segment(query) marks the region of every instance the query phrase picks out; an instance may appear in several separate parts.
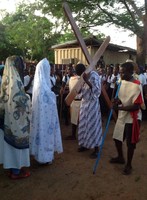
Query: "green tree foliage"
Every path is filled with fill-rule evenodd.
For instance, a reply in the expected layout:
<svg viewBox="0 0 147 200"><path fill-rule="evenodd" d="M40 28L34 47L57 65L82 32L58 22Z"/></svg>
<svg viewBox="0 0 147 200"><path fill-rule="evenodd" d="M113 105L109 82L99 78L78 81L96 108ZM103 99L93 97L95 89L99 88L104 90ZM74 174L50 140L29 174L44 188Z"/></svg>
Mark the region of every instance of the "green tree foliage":
<svg viewBox="0 0 147 200"><path fill-rule="evenodd" d="M7 57L12 54L10 53L13 52L13 54L20 54L21 56L22 52L21 49L17 48L16 47L15 45L11 44L10 40L9 42L9 37L6 30L6 26L4 26L0 21L0 61L4 61L6 58Z"/></svg>
<svg viewBox="0 0 147 200"><path fill-rule="evenodd" d="M143 28L142 17L144 14L145 10L144 6L140 5L139 7L139 0L137 5L137 1L129 0L110 0L112 1L106 0L88 0L90 1L84 0L67 0L66 2L68 3L72 10L72 12L77 20L80 27L84 27L86 26L90 28L93 27L105 24L114 24L119 27L122 27L131 31L136 34L137 33L142 33ZM44 12L47 12L47 10L52 10L52 14L58 18L65 18L62 6L61 6L64 1L62 0L55 0L53 5L51 4L52 0L42 0L43 2L43 8Z"/></svg>
<svg viewBox="0 0 147 200"><path fill-rule="evenodd" d="M11 55L15 53L15 49L20 50L19 53L20 54L26 58L32 60L37 59L35 60L39 60L44 57L49 57L50 60L53 61L53 52L49 51L49 49L52 45L56 43L57 38L59 37L60 33L56 32L53 32L54 26L53 22L50 21L45 15L41 15L41 11L38 10L38 5L39 4L33 4L27 5L23 4L18 7L16 12L13 14L8 14L3 18L2 23L2 27L4 27L3 36L6 34L5 40L4 39L3 45L7 44L4 42L7 40L9 44L9 45L6 46L12 46L15 48L11 51ZM37 10L40 14L36 14Z"/></svg>
<svg viewBox="0 0 147 200"><path fill-rule="evenodd" d="M40 0L36 0L37 3L28 5L23 4L18 7L16 13L7 15L3 20L2 23L6 32L7 33L3 35L11 47L15 47L15 49L20 50L25 57L29 57L31 59L37 58L38 59L45 56L51 54L53 58L52 52L48 50L52 45L69 40L74 39L74 35L69 25L69 23L63 11L62 4L65 0ZM145 57L147 46L146 37L147 31L145 31L145 18L147 22L147 18L146 11L147 11L146 0L144 6L142 1L138 0L88 0L66 0L72 11L72 13L84 37L91 33L93 29L100 25L107 24L114 24L118 27L120 27L130 31L137 36L137 53L138 57L137 60L139 64L145 64ZM43 13L41 16L36 14L36 11Z"/></svg>
<svg viewBox="0 0 147 200"><path fill-rule="evenodd" d="M1 60L5 59L8 55L17 54L21 55L26 58L30 60L39 60L44 57L48 57L50 61L54 62L54 57L53 50L51 50L51 46L60 43L75 39L75 36L71 28L69 28L67 20L66 20L65 24L60 14L62 12L56 12L56 14L53 12L54 8L53 2L46 12L43 12L45 8L38 0L37 3L31 4L20 4L17 8L16 12L11 14L5 12L5 16L2 20L0 26L1 31L0 38L1 43L0 50L2 52L0 59ZM89 36L91 34L86 28L82 28L81 30L83 37ZM62 14L63 16L63 9ZM3 13L4 16L4 10ZM61 8L61 3L60 6Z"/></svg>
<svg viewBox="0 0 147 200"><path fill-rule="evenodd" d="M147 49L144 41L145 39L144 34L145 32L144 17L143 17L146 13L147 8L146 4L139 0L88 0L90 1L84 0L66 0L72 11L73 15L74 15L79 27L82 28L92 29L94 27L105 24L114 24L118 27L124 28L125 30L129 30L134 34L136 35L139 40L140 41L137 43L138 59L139 64L140 62L144 63L145 61L145 49ZM51 5L52 0L42 0L43 4L43 8L44 12L47 12L47 10L51 10L53 15L60 19L64 22L65 18L62 6L61 6L64 1L65 0L55 0L53 5L52 3ZM146 0L144 1L147 2Z"/></svg>

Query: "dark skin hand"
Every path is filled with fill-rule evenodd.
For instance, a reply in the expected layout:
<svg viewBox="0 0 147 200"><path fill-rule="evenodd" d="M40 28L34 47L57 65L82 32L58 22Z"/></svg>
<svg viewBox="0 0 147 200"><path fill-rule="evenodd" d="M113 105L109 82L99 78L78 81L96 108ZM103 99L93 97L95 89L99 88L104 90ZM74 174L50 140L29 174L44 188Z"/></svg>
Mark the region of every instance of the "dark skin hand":
<svg viewBox="0 0 147 200"><path fill-rule="evenodd" d="M112 103L113 104L112 108L115 110L130 111L128 112L135 111L139 110L140 106L139 104L133 104L129 106L123 106L120 100L118 99L114 99Z"/></svg>
<svg viewBox="0 0 147 200"><path fill-rule="evenodd" d="M89 80L89 74L83 73L83 78L85 82L90 88L91 89L92 89L92 85L89 81L88 78Z"/></svg>

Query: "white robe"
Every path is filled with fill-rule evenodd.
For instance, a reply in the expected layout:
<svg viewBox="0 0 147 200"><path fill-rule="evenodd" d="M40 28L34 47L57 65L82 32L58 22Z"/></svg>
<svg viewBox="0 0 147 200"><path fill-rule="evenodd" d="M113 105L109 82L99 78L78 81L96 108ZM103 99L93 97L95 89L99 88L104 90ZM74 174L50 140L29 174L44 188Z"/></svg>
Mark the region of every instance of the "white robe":
<svg viewBox="0 0 147 200"><path fill-rule="evenodd" d="M21 169L23 167L29 167L30 165L30 157L29 148L25 149L17 149L5 142L4 137L4 133L2 129L0 129L0 148L1 146L0 155L0 164L3 164L3 168L6 169L14 168L19 169Z"/></svg>
<svg viewBox="0 0 147 200"><path fill-rule="evenodd" d="M43 163L51 162L54 158L54 152L58 152L59 153L63 152L62 144L60 127L59 122L57 109L56 102L56 98L55 94L51 91L50 72L50 66L48 61L46 58L42 60L37 64L35 73L34 82L32 101L32 116L31 120L30 141L30 152L32 156L33 154L35 158L38 162Z"/></svg>

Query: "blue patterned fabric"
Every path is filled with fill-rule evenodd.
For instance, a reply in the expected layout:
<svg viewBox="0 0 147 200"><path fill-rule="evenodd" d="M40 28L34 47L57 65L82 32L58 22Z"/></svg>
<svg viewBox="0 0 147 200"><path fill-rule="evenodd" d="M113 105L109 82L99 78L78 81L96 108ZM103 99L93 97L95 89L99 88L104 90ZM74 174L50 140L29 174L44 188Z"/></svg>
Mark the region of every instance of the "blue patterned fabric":
<svg viewBox="0 0 147 200"><path fill-rule="evenodd" d="M63 150L62 145L61 134L58 116L57 110L56 99L56 95L51 91L50 72L50 66L48 61L46 58L42 60L37 64L35 73L34 82L32 101L32 116L31 121L30 142L30 151L37 161L41 163L51 162L54 158L54 152L56 151L60 154Z"/></svg>
<svg viewBox="0 0 147 200"><path fill-rule="evenodd" d="M101 81L99 76L96 72L92 71L89 76L89 80L92 85L92 89L90 89L88 85L85 83L83 87L81 92L82 94L82 100L81 104L79 121L78 136L79 145L90 149L91 148L97 147L101 145L102 139L102 131L101 114L99 101L99 97L101 93Z"/></svg>
<svg viewBox="0 0 147 200"><path fill-rule="evenodd" d="M3 109L4 111L4 138L7 143L14 147L18 149L25 149L29 147L29 138L30 122L29 118L30 106L30 100L29 96L25 94L23 82L23 78L21 78L23 75L23 69L24 67L22 59L18 56L11 56L6 59L6 63L4 69L1 88L0 105L0 113Z"/></svg>

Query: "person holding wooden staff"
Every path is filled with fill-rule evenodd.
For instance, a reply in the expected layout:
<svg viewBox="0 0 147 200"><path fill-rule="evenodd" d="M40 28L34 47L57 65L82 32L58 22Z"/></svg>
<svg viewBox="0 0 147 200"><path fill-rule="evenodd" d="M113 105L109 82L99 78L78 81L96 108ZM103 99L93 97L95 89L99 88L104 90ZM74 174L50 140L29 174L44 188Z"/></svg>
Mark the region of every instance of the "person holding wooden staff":
<svg viewBox="0 0 147 200"><path fill-rule="evenodd" d="M93 149L94 147L94 152L89 156L92 158L97 158L98 151L102 141L102 129L101 114L99 101L99 97L101 93L101 80L97 72L92 70L88 74L84 73L83 78L85 82L81 90L82 99L81 103L79 119L78 136L78 142L80 146L78 150L80 152L82 152L88 149Z"/></svg>
<svg viewBox="0 0 147 200"><path fill-rule="evenodd" d="M113 107L113 109L118 110L118 118L114 128L113 137L115 144L117 152L117 157L111 158L110 163L115 164L125 164L125 161L122 148L123 141L126 139L127 147L127 162L123 172L124 175L128 175L131 174L132 170L132 161L137 142L139 141L140 128L141 116L141 107L143 107L144 103L144 101L141 92L140 81L134 79L133 74L134 67L132 62L127 62L123 64L122 64L120 68L121 84L121 86L118 95L118 99L115 99Z"/></svg>

